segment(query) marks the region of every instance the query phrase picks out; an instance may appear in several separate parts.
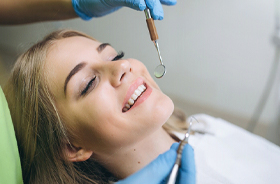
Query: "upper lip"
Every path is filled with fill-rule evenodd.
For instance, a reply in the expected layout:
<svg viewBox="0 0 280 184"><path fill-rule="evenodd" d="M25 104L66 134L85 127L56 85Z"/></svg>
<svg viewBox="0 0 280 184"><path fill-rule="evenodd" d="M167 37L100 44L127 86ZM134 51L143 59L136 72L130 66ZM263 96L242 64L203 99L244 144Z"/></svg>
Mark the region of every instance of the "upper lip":
<svg viewBox="0 0 280 184"><path fill-rule="evenodd" d="M140 77L136 79L130 86L126 94L124 101L122 105L122 108L126 107L125 106L128 102L128 101L134 92L140 85L145 84L144 80Z"/></svg>

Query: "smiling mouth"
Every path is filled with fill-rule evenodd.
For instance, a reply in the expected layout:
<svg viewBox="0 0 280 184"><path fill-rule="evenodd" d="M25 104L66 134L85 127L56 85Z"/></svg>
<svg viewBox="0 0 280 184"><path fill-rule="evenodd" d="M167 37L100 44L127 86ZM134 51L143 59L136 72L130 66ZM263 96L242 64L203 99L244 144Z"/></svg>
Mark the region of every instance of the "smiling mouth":
<svg viewBox="0 0 280 184"><path fill-rule="evenodd" d="M144 85L146 84L142 84L139 86L138 87L131 96L128 101L125 105L122 110L122 112L127 112L136 102L146 90L148 88Z"/></svg>

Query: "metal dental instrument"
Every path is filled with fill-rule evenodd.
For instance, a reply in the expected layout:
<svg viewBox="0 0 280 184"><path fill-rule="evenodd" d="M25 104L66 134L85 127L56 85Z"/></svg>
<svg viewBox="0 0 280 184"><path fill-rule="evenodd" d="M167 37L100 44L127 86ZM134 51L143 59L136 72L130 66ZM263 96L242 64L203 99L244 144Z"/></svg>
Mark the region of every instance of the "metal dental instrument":
<svg viewBox="0 0 280 184"><path fill-rule="evenodd" d="M160 62L160 65L157 66L154 71L154 75L156 78L160 78L164 76L166 72L165 66L164 65L162 61L162 59L159 48L158 41L158 36L154 22L154 21L151 16L150 11L147 7L144 11L145 12L146 20L150 35L151 39L153 42L157 50Z"/></svg>
<svg viewBox="0 0 280 184"><path fill-rule="evenodd" d="M181 164L182 152L185 144L188 144L188 137L189 139L192 123L192 119L191 119L188 129L187 133L185 134L185 138L183 139L179 145L178 149L177 150L177 154L176 161L173 167L168 181L167 184L175 184L176 182L177 177L179 168Z"/></svg>

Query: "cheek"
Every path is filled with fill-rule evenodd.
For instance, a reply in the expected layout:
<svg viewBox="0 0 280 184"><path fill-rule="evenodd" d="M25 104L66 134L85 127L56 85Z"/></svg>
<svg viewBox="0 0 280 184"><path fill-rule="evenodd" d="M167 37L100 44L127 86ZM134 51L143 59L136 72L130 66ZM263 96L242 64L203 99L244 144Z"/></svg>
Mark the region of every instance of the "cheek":
<svg viewBox="0 0 280 184"><path fill-rule="evenodd" d="M93 109L87 108L89 109L83 112L84 114L88 114L88 116L86 117L79 118L79 122L76 127L77 137L79 137L79 144L89 149L94 150L97 152L101 151L100 150L112 147L116 145L115 139L120 136L117 133L119 132L115 126L112 126L111 122L116 122L116 120L111 116L107 116L111 113L106 113L102 112L102 109Z"/></svg>
<svg viewBox="0 0 280 184"><path fill-rule="evenodd" d="M130 132L127 127L125 122L125 118L121 117L121 108L117 108L116 104L113 100L108 98L108 94L102 93L98 95L91 96L82 104L78 105L74 105L75 109L74 112L72 109L72 118L74 115L74 119L76 119L75 127L75 131L77 134L78 140L80 145L93 150L96 152L100 152L100 150L111 149L122 146L127 143L125 141L127 136L126 132Z"/></svg>

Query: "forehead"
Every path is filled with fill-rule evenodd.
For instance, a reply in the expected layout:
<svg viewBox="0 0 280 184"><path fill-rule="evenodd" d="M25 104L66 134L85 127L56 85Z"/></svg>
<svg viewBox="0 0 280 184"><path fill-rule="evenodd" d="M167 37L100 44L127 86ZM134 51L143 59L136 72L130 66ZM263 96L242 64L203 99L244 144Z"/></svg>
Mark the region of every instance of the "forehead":
<svg viewBox="0 0 280 184"><path fill-rule="evenodd" d="M96 49L101 43L97 41L87 38L79 36L74 36L76 37L70 37L55 41L54 43L48 50L46 61L46 65L58 65L68 63L72 61L79 60L83 59L84 57L83 56L87 57L90 52L93 56L99 53L97 51Z"/></svg>
<svg viewBox="0 0 280 184"><path fill-rule="evenodd" d="M65 38L55 41L53 45L48 49L48 53L47 57L49 57L49 58L54 56L57 57L64 57L68 55L70 55L72 58L73 56L72 52L73 53L80 53L83 51L91 50L92 48L92 51L96 51L96 49L101 43L97 41L84 37L79 36L75 36L73 37Z"/></svg>
<svg viewBox="0 0 280 184"><path fill-rule="evenodd" d="M86 61L90 58L97 57L99 54L97 50L98 46L102 43L85 37L78 36L70 37L55 41L53 45L49 49L47 55L44 69L47 80L52 92L56 95L63 87L63 83L66 77L69 73L76 65L82 61Z"/></svg>

